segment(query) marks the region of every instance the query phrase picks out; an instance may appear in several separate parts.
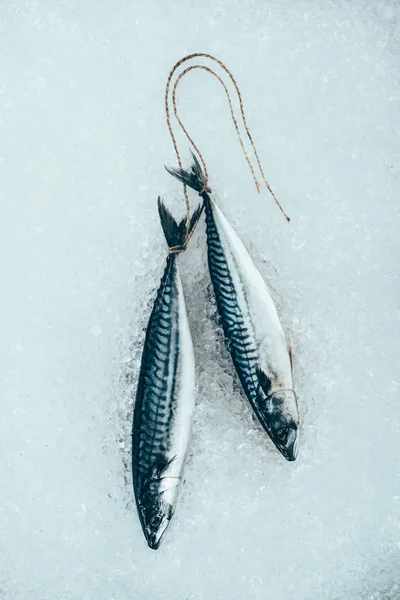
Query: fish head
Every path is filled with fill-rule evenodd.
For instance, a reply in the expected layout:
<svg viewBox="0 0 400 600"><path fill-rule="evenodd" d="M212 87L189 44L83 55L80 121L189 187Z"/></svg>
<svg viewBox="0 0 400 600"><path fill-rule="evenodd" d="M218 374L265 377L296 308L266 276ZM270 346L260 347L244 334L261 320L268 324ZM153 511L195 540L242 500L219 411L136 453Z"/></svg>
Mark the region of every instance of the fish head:
<svg viewBox="0 0 400 600"><path fill-rule="evenodd" d="M163 489L153 489L161 486L152 485L153 493L144 495L145 497L138 507L140 519L144 535L150 548L156 550L159 546L162 538L168 526L173 514L173 507L163 499Z"/></svg>
<svg viewBox="0 0 400 600"><path fill-rule="evenodd" d="M271 387L269 384L268 388L259 386L257 400L257 415L264 428L277 448L288 461L295 461L298 451L299 433L298 429L299 421L296 396L294 391L290 389L284 389L271 393Z"/></svg>
<svg viewBox="0 0 400 600"><path fill-rule="evenodd" d="M272 440L277 448L288 461L294 461L297 457L299 441L299 421L296 397L294 390L281 390L267 396L266 401L268 408L268 417L267 430Z"/></svg>
<svg viewBox="0 0 400 600"><path fill-rule="evenodd" d="M297 457L299 441L299 418L296 395L293 389L284 389L279 384L279 379L276 374L268 375L258 367L256 371L258 380L257 397L255 404L257 415L262 425L277 448L288 461L294 461ZM281 389L277 389L278 385Z"/></svg>

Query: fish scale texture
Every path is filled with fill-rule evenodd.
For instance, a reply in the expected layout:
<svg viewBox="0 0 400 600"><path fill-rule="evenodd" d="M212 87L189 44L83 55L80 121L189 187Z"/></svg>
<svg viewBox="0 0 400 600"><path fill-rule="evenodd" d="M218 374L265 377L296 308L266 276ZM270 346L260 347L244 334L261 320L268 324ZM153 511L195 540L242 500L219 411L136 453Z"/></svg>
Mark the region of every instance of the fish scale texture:
<svg viewBox="0 0 400 600"><path fill-rule="evenodd" d="M400 15L397 1L270 0L137 1L75 0L10 0L0 3L0 482L0 600L266 600L398 600L400 596L400 480L399 251ZM185 216L182 189L162 165L177 166L163 111L164 82L174 61L196 50L215 54L231 68L242 90L247 117L268 180L292 220L288 226L265 189L258 195L237 141L224 92L210 75L196 70L183 78L177 92L179 114L206 159L212 191L268 284L292 350L301 424L298 460L288 464L255 423L226 350L208 274L204 216L179 264L196 355L196 404L192 448L175 514L158 551L147 548L135 509L131 473L131 438L132 412L146 327L165 265L166 247L157 212L157 198L160 194L176 219ZM185 166L191 162L187 144L176 128ZM199 197L191 194L193 209Z"/></svg>

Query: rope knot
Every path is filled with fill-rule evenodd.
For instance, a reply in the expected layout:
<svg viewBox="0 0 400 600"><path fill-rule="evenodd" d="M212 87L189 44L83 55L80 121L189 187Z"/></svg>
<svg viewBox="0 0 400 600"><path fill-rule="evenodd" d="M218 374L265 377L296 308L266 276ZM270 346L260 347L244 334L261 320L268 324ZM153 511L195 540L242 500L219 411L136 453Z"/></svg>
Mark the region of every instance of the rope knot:
<svg viewBox="0 0 400 600"><path fill-rule="evenodd" d="M207 184L205 184L199 192L199 194L197 195L201 196L206 192L210 194L212 193L212 191L211 187Z"/></svg>
<svg viewBox="0 0 400 600"><path fill-rule="evenodd" d="M169 248L169 254L178 254L182 253L186 251L186 244L183 245L175 246Z"/></svg>
<svg viewBox="0 0 400 600"><path fill-rule="evenodd" d="M182 245L178 246L172 246L169 248L168 249L168 254L181 254L186 251L187 243L186 239L185 241Z"/></svg>

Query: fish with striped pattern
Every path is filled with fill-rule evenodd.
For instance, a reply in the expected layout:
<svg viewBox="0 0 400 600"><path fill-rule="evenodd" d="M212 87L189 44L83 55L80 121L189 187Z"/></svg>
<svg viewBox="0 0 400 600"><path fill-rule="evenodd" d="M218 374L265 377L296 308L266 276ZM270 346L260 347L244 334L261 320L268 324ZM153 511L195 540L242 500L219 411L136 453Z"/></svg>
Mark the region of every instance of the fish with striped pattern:
<svg viewBox="0 0 400 600"><path fill-rule="evenodd" d="M132 464L133 484L137 510L144 535L150 548L157 549L174 513L188 453L192 427L195 390L195 371L194 354L181 280L178 267L178 249L184 250L186 237L191 234L202 212L200 207L193 213L187 233L185 218L178 225L159 197L158 206L161 223L170 251L148 324L142 356L134 410L132 440Z"/></svg>
<svg viewBox="0 0 400 600"><path fill-rule="evenodd" d="M167 168L168 172L199 193L203 199L206 217L206 222L209 270L216 298L217 308L229 350L244 391L259 421L277 448L288 461L295 460L298 452L299 434L299 418L297 400L293 385L291 351L288 345L273 301L265 283L244 245L212 197L197 157L193 155L194 162L189 170Z"/></svg>

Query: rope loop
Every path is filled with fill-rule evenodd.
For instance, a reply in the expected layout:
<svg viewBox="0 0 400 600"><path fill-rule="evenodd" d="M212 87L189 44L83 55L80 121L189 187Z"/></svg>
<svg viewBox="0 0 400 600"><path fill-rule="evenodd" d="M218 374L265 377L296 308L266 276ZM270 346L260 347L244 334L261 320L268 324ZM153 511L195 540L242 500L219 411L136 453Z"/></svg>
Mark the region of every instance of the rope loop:
<svg viewBox="0 0 400 600"><path fill-rule="evenodd" d="M246 120L242 96L238 85L234 77L231 72L221 60L207 53L195 53L186 56L179 60L173 67L168 76L165 91L165 104L166 118L169 131L174 147L179 167L182 171L182 163L174 132L172 127L169 106L169 92L172 79L175 72L184 62L196 58L206 58L215 62L226 72L234 86L238 97L240 110L244 128L253 150L261 176L268 190L288 222L290 222L290 218L286 213L278 200L265 176L259 157ZM182 130L199 157L203 167L205 180L203 188L199 193L200 196L205 192L211 193L211 189L208 185L208 171L203 157L199 149L185 127L178 114L176 96L176 92L180 81L186 74L195 69L202 69L216 77L223 87L227 97L232 120L236 130L240 145L249 167L258 193L260 192L260 186L254 171L253 166L244 145L237 121L234 112L231 97L229 91L221 77L215 71L204 65L191 65L182 71L175 82L173 88L172 97L174 114ZM186 246L195 228L195 226L189 236L190 218L190 206L186 184L183 184L186 209Z"/></svg>

